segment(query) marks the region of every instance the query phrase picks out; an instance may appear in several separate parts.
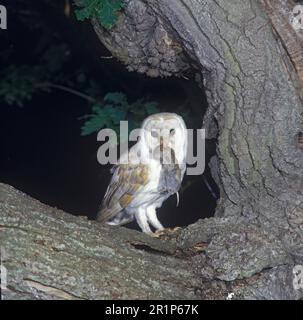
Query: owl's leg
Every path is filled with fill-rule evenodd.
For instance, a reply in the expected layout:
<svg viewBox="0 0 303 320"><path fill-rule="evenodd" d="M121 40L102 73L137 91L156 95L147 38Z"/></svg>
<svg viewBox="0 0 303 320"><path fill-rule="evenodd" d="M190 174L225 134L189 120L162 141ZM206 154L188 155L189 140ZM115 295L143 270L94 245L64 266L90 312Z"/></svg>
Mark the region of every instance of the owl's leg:
<svg viewBox="0 0 303 320"><path fill-rule="evenodd" d="M147 213L145 208L139 208L137 212L135 213L135 217L137 222L141 229L144 233L152 233L152 231L148 223Z"/></svg>
<svg viewBox="0 0 303 320"><path fill-rule="evenodd" d="M158 219L157 216L155 207L151 206L149 207L147 207L146 211L148 220L151 224L156 230L163 230L164 228L163 226Z"/></svg>

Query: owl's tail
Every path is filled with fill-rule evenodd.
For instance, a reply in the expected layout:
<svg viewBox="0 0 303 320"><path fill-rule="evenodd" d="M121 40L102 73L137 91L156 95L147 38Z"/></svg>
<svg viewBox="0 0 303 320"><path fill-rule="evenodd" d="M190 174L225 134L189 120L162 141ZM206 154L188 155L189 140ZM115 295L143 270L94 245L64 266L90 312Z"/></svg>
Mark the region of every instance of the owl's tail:
<svg viewBox="0 0 303 320"><path fill-rule="evenodd" d="M110 210L106 208L105 208L101 205L97 211L96 220L97 221L100 223L104 224L109 219L110 215Z"/></svg>
<svg viewBox="0 0 303 320"><path fill-rule="evenodd" d="M123 225L133 221L134 217L134 216L129 214L124 210L119 209L119 212L113 211L109 209L105 208L102 209L97 212L97 221L103 224L116 225Z"/></svg>
<svg viewBox="0 0 303 320"><path fill-rule="evenodd" d="M119 225L124 224L129 222L131 217L130 217L120 205L118 202L116 204L110 207L105 206L103 202L97 212L96 220L102 224L107 223L113 225Z"/></svg>

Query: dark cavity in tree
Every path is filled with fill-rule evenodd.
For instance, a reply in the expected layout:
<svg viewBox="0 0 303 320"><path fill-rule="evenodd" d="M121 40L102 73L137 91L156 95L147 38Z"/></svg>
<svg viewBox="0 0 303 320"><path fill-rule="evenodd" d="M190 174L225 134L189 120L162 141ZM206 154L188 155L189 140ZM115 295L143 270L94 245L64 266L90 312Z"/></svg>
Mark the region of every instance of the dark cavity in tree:
<svg viewBox="0 0 303 320"><path fill-rule="evenodd" d="M54 88L50 92L38 92L20 108L16 105L2 105L0 121L0 131L2 154L0 161L0 174L2 182L9 184L49 205L60 208L74 215L85 215L93 219L104 194L110 178L110 166L101 167L96 160L97 149L101 145L96 140L96 134L81 138L80 131L82 123L79 118L91 111L88 102L76 95ZM52 61L58 61L47 67L54 68L62 64L62 73L67 76L77 71L81 65L88 76L93 78L99 87L99 95L109 92L124 92L132 102L143 97L159 102L159 110L184 114L188 128L199 129L208 105L204 93L193 80L172 77L164 79L152 78L132 72L126 71L123 65L115 59L99 59L111 55L100 43L90 25L71 24L61 14L61 10L57 11L56 4L46 1L31 8L34 14L32 18L46 30L54 32L54 37L45 32L45 51L41 46L41 32L36 32L26 25L17 9L11 8L11 23L19 27L8 30L8 34L3 34L3 40L7 48L12 48L11 58L2 67L17 63L18 68L25 65L31 69L37 65L38 58L43 56L53 45ZM208 164L216 153L216 139L206 141L206 167L203 176L185 176L180 193L180 205L176 206L176 197L171 197L158 212L166 227L185 226L203 218L213 216L218 196L218 189L211 175ZM59 59L59 49L69 53L66 57L66 62ZM133 222L129 227L138 228ZM20 5L26 8L26 4L20 1ZM85 47L79 43L88 43ZM44 10L46 4L49 10Z"/></svg>

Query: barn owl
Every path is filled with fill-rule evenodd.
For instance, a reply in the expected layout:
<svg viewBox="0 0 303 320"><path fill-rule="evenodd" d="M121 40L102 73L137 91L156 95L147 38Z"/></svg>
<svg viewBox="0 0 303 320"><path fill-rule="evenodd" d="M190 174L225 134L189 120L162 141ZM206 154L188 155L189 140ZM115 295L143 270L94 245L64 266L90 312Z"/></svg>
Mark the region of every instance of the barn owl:
<svg viewBox="0 0 303 320"><path fill-rule="evenodd" d="M156 209L161 207L163 202L173 194L177 194L177 200L179 200L178 192L186 169L187 137L186 125L181 117L174 113L160 113L149 116L145 119L142 125L138 141L128 152L122 155L117 163L112 169L112 177L106 192L96 219L102 223L106 223L110 225L123 225L135 219L143 232L148 233L152 233L151 226L156 230L165 229L157 217Z"/></svg>

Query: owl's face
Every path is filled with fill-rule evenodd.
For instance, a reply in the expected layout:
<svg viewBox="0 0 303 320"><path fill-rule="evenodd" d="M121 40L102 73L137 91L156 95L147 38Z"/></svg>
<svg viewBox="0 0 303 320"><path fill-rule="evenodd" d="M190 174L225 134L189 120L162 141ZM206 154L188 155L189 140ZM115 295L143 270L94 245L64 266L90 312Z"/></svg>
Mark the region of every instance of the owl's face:
<svg viewBox="0 0 303 320"><path fill-rule="evenodd" d="M152 115L145 119L143 123L142 128L141 140L147 149L150 154L159 149L164 150L173 150L176 157L179 163L183 163L186 155L187 145L187 133L185 124L182 118L176 114L172 113L161 113Z"/></svg>

